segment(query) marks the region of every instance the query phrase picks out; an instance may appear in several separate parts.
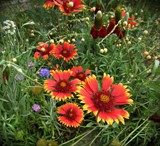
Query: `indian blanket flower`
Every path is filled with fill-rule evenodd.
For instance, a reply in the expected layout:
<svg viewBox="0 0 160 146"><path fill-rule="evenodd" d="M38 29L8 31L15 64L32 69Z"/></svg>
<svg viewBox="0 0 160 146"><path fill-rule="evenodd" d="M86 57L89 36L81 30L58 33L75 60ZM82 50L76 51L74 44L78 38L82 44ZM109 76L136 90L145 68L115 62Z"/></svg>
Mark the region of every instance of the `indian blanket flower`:
<svg viewBox="0 0 160 146"><path fill-rule="evenodd" d="M40 110L40 106L38 104L34 104L32 107L32 109L36 112L38 112Z"/></svg>
<svg viewBox="0 0 160 146"><path fill-rule="evenodd" d="M121 83L119 84L113 84L113 77L111 77L108 75L105 74L105 72L102 81L102 89L99 89L98 82L95 76L94 75L87 77L82 88L81 86L79 89L79 98L84 105L83 108L85 111L86 109L88 113L93 112L93 113L97 118L97 122L101 121L106 122L110 125L115 121L118 125L119 121L123 123L124 125L124 118L128 119L129 118L129 114L126 110L115 107L118 106L128 104L132 104L134 100L130 99L131 95L129 92L129 91L125 85L124 87Z"/></svg>
<svg viewBox="0 0 160 146"><path fill-rule="evenodd" d="M43 77L49 77L50 73L50 71L46 68L42 68L39 73L40 76Z"/></svg>
<svg viewBox="0 0 160 146"><path fill-rule="evenodd" d="M43 7L48 10L53 7L55 6L55 4L54 0L48 0L44 3Z"/></svg>
<svg viewBox="0 0 160 146"><path fill-rule="evenodd" d="M72 71L71 70L59 71L52 70L51 72L50 70L50 75L54 78L52 79L48 79L44 81L44 88L49 94L50 92L51 97L55 99L60 101L63 100L63 101L68 98L70 98L74 95L71 93L75 93L77 91L77 87L80 81L77 79L70 79L71 75L72 75Z"/></svg>
<svg viewBox="0 0 160 146"><path fill-rule="evenodd" d="M68 17L71 13L75 13L83 11L81 10L85 8L85 5L81 4L82 0L56 0L55 2L57 6L58 6L60 10L64 15L68 15Z"/></svg>
<svg viewBox="0 0 160 146"><path fill-rule="evenodd" d="M106 26L104 25L103 24L103 19L102 12L99 10L96 15L95 18L93 26L92 24L91 32L90 32L93 38L95 39L99 37L100 38L104 38L107 34Z"/></svg>
<svg viewBox="0 0 160 146"><path fill-rule="evenodd" d="M86 79L87 75L91 74L90 73L90 71L91 70L87 69L84 71L82 67L83 66L75 66L70 70L73 72L72 75L73 77L77 78L82 81L84 81Z"/></svg>
<svg viewBox="0 0 160 146"><path fill-rule="evenodd" d="M50 45L42 42L37 43L40 45L37 47L37 51L34 53L34 57L35 59L39 59L39 57L41 57L45 60L47 60L49 58L49 54L50 56L53 49L54 49L56 45L52 43Z"/></svg>
<svg viewBox="0 0 160 146"><path fill-rule="evenodd" d="M68 42L64 42L62 45L58 45L53 49L52 54L53 54L55 58L60 59L58 58L62 58L67 62L75 57L76 54L77 56L77 50L75 45L73 44L69 44Z"/></svg>
<svg viewBox="0 0 160 146"><path fill-rule="evenodd" d="M82 109L80 109L80 108L77 104L71 103L67 103L63 105L59 107L58 106L57 113L59 114L58 119L61 123L68 127L72 127L76 128L76 127L80 126L80 125L82 121L84 116L83 113Z"/></svg>

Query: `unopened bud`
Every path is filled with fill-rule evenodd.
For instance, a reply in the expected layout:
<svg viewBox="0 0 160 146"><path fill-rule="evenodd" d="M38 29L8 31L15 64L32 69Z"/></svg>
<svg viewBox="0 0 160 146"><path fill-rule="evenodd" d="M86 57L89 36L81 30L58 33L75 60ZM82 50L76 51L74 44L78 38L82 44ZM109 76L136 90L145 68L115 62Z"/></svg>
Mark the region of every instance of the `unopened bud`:
<svg viewBox="0 0 160 146"><path fill-rule="evenodd" d="M74 5L74 4L71 0L68 4L68 7L72 8Z"/></svg>

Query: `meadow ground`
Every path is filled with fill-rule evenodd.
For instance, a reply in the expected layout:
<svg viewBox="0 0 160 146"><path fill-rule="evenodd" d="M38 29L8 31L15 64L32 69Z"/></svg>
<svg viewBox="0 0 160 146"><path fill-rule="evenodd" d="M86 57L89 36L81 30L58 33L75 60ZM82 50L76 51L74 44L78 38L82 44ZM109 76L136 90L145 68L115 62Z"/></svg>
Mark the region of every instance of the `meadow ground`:
<svg viewBox="0 0 160 146"><path fill-rule="evenodd" d="M4 12L1 8L0 17L0 145L7 146L95 146L160 146L160 91L160 42L160 19L159 15L160 11L160 5L158 1L136 0L131 1L105 0L69 0L64 1L58 0L53 1L33 0L29 9L22 12L15 10L10 12L10 7Z"/></svg>

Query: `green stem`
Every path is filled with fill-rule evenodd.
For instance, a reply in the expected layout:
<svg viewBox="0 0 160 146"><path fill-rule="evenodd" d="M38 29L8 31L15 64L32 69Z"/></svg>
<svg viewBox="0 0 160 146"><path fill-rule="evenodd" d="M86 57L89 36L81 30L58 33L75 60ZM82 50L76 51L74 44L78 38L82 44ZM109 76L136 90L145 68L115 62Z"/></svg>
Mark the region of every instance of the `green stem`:
<svg viewBox="0 0 160 146"><path fill-rule="evenodd" d="M144 123L148 121L148 119L146 119L146 120L132 131L125 139L121 141L121 143L125 143L133 133L137 131Z"/></svg>
<svg viewBox="0 0 160 146"><path fill-rule="evenodd" d="M92 146L93 143L102 132L104 129L102 129L93 139L89 145L90 146Z"/></svg>
<svg viewBox="0 0 160 146"><path fill-rule="evenodd" d="M80 140L87 136L90 133L95 130L97 127L94 127L92 130L88 132L88 131L81 134L81 135L79 135L74 138L68 141L61 144L59 146L61 146L64 145L74 140L78 139L79 137L80 139L78 140L78 143ZM71 146L75 145L77 143L77 140L76 143L72 144ZM82 137L81 136L82 136ZM80 137L81 137L81 138Z"/></svg>
<svg viewBox="0 0 160 146"><path fill-rule="evenodd" d="M122 146L128 146L129 143L135 138L147 127L149 123L147 123L136 135L131 138L133 139L131 139L125 144Z"/></svg>

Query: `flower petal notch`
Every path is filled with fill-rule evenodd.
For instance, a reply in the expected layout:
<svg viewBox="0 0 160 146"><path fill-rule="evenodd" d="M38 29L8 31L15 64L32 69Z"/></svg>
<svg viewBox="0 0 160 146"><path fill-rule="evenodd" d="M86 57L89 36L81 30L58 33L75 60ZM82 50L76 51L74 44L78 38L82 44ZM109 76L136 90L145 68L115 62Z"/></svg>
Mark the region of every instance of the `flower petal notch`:
<svg viewBox="0 0 160 146"><path fill-rule="evenodd" d="M58 46L54 48L52 52L52 54L53 54L55 58L60 59L61 58L65 60L67 62L70 60L74 59L75 55L77 55L77 50L75 45L74 44L70 44L67 42L65 42L61 45L56 45Z"/></svg>
<svg viewBox="0 0 160 146"><path fill-rule="evenodd" d="M77 90L77 86L79 85L80 81L77 79L73 79L71 80L70 78L72 74L72 71L68 70L62 71L52 70L51 72L50 70L50 75L54 78L52 79L48 79L44 81L44 88L46 92L50 93L50 94L52 98L60 101L63 100L63 101L74 96L73 95L72 93L75 93Z"/></svg>
<svg viewBox="0 0 160 146"><path fill-rule="evenodd" d="M104 121L102 122L106 122L110 125L112 125L114 121L115 121L118 125L119 121L123 124L125 123L124 120L124 118L128 119L129 118L129 114L126 110L115 107L118 106L128 104L133 104L133 100L131 98L130 100L131 94L130 95L129 91L125 85L124 87L121 83L119 84L113 84L113 77L104 73L102 80L102 89L98 89L98 81L94 75L90 76L87 77L82 87L79 87L79 98L84 105L83 108L85 110L89 113L92 112L97 118L97 122Z"/></svg>
<svg viewBox="0 0 160 146"><path fill-rule="evenodd" d="M84 116L83 114L83 110L81 109L80 108L77 104L71 103L67 103L61 106L57 109L57 113L59 114L58 119L60 122L61 123L68 127L72 127L76 128L76 127L80 126L80 125L82 121Z"/></svg>

